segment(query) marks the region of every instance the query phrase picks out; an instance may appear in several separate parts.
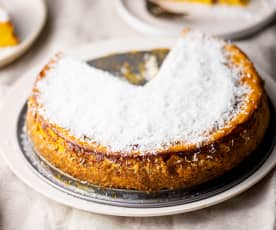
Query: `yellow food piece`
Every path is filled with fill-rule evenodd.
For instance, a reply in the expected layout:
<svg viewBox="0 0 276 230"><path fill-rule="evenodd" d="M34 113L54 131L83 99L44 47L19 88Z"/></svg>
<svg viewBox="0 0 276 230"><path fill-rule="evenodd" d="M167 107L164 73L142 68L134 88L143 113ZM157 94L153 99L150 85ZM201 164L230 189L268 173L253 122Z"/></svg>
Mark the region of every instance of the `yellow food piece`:
<svg viewBox="0 0 276 230"><path fill-rule="evenodd" d="M5 47L17 45L19 42L17 38L14 33L14 29L11 23L10 22L6 22L2 23L0 21L0 47Z"/></svg>

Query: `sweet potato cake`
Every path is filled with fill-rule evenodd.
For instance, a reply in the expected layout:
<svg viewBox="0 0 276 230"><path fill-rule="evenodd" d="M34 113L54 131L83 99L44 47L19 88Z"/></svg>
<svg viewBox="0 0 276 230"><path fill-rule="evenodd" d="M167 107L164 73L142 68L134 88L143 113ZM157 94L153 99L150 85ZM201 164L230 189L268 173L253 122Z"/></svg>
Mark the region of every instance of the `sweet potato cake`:
<svg viewBox="0 0 276 230"><path fill-rule="evenodd" d="M262 81L248 57L235 45L216 38L210 37L197 31L185 30L165 59L156 76L144 86L134 85L105 71L94 68L83 62L61 55L52 59L39 74L28 102L28 109L26 121L28 134L31 139L36 152L57 168L76 178L99 186L150 191L185 188L201 184L221 175L237 165L256 148L262 140L268 126L270 114Z"/></svg>

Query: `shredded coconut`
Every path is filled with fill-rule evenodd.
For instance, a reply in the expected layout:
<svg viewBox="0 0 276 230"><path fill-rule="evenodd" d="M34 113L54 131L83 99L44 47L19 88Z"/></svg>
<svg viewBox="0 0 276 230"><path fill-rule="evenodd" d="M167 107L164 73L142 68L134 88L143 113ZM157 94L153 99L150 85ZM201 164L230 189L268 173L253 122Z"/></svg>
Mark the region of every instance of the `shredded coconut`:
<svg viewBox="0 0 276 230"><path fill-rule="evenodd" d="M158 68L158 63L155 55L145 54L144 57L144 63L145 69L143 73L143 76L145 80L149 81L151 80L157 75L159 67Z"/></svg>
<svg viewBox="0 0 276 230"><path fill-rule="evenodd" d="M8 22L9 20L9 16L7 12L7 11L0 7L0 22Z"/></svg>
<svg viewBox="0 0 276 230"><path fill-rule="evenodd" d="M43 106L40 112L51 121L70 131L70 133L78 138L86 137L91 141L107 146L111 151L129 152L136 149L142 152L153 152L161 148L166 148L178 141L191 144L198 144L208 139L210 133L224 127L242 108L242 98L248 91L247 87L239 83L239 70L227 67L227 56L223 50L224 42L214 39L195 31L188 34L179 40L165 60L156 77L144 86L135 86L108 73L67 57L61 58L47 74L47 77L37 82L37 88L41 91L38 100Z"/></svg>

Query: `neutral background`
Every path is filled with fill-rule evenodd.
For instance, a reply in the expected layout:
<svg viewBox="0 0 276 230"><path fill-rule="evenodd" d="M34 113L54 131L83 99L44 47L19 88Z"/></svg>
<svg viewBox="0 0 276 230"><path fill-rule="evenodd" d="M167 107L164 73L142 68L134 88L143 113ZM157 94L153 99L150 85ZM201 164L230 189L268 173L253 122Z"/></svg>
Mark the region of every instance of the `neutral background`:
<svg viewBox="0 0 276 230"><path fill-rule="evenodd" d="M248 191L224 203L203 210L190 213L166 217L144 218L134 218L112 217L87 213L58 204L40 195L19 181L0 158L0 228L5 230L18 229L54 229L58 230L65 229L142 229L205 229L218 229L229 230L248 229L269 230L276 229L275 221L276 203L276 174L275 170L261 182ZM0 70L0 104L12 84L21 77L23 73L38 64L45 63L49 57L58 51L87 43L111 38L142 37L146 39L145 35L137 33L120 19L110 0L47 0L48 12L47 24L42 34L31 50L16 62ZM239 41L239 44L244 50L259 66L272 75L276 73L276 21L255 35Z"/></svg>

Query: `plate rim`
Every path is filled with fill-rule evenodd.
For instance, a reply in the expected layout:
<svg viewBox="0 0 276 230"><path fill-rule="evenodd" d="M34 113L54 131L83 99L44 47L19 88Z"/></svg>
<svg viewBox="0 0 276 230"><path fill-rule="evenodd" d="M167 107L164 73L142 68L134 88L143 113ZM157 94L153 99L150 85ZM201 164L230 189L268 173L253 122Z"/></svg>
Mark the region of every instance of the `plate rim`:
<svg viewBox="0 0 276 230"><path fill-rule="evenodd" d="M117 10L120 17L130 26L136 30L142 33L157 36L176 36L181 31L173 30L165 30L159 29L153 25L150 24L145 21L141 20L137 17L131 13L125 5L124 1L130 1L128 0L115 0L114 4L116 9ZM240 39L244 37L249 36L257 32L272 21L276 16L276 9L275 7L274 11L253 25L246 27L242 29L239 29L233 32L225 32L212 34L215 36L219 36L225 39L230 39L235 40ZM185 27L185 23L183 23L183 27Z"/></svg>
<svg viewBox="0 0 276 230"><path fill-rule="evenodd" d="M261 167L253 174L236 186L230 189L209 198L198 201L192 203L174 206L157 208L130 208L113 206L86 201L72 196L56 189L40 178L31 170L19 148L16 131L17 127L17 119L24 103L31 90L34 80L40 68L36 66L21 77L10 90L9 94L5 97L5 101L0 108L0 112L3 116L0 121L0 136L0 153L11 170L26 184L33 189L47 197L58 202L78 209L96 213L118 216L129 216L142 217L170 215L193 211L220 203L237 195L248 189L259 181L275 167L276 161L276 147L274 147L271 154ZM169 48L175 40L161 39L128 39L126 40L120 40L106 41L89 44L68 52L67 53L75 57L85 60L94 58L117 52L123 52L135 49L144 50L165 47ZM266 86L273 104L276 108L276 91L272 89L276 89L276 82L268 75L263 70L259 69L260 74L267 82ZM9 113L5 112L9 109Z"/></svg>
<svg viewBox="0 0 276 230"><path fill-rule="evenodd" d="M6 55L5 55L2 57L0 57L0 68L1 68L9 64L10 64L21 56L31 47L42 31L46 23L47 15L47 7L45 1L46 0L36 0L35 3L36 4L41 8L42 12L42 13L40 17L40 23L36 30L25 39L16 46L11 48L14 49Z"/></svg>

